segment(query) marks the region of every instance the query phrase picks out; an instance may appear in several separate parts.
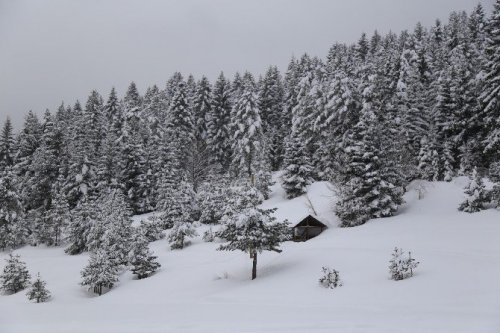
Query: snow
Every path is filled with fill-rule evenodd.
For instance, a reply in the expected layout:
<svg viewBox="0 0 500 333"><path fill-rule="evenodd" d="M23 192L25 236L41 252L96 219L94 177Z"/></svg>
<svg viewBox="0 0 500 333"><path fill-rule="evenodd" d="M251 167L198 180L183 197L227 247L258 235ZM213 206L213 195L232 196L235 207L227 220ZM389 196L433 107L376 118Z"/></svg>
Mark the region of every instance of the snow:
<svg viewBox="0 0 500 333"><path fill-rule="evenodd" d="M81 269L87 264L88 254L74 256L64 255L63 248L25 247L17 251L27 263L32 276L40 272L53 296L51 302L40 304L29 303L24 292L0 297L0 332L13 333L62 332L131 332L347 332L420 333L424 332L483 333L500 333L500 241L500 212L492 209L472 214L458 212L457 207L463 200L463 178L449 183L432 183L420 182L411 186L405 198L406 203L395 217L373 220L362 226L353 228L336 228L338 222L331 211L334 203L334 196L328 183L321 182L310 185L308 195L287 201L279 185L274 185L271 197L263 206L278 208L276 215L295 223L312 211L310 201L319 218L331 227L317 237L305 243L285 243L280 254L266 252L259 256L258 279L250 281L251 261L243 252L223 252L215 250L220 244L203 242L199 236L187 249L170 251L166 239L154 242L151 247L163 267L148 279L135 280L130 272L122 274L117 285L101 297L94 296L79 285ZM420 264L412 278L400 281L389 280L388 264L395 246L410 252ZM321 287L318 282L324 265L339 271L344 286L332 290ZM426 187L423 199L419 200L417 191L422 186ZM2 269L8 253L0 253Z"/></svg>

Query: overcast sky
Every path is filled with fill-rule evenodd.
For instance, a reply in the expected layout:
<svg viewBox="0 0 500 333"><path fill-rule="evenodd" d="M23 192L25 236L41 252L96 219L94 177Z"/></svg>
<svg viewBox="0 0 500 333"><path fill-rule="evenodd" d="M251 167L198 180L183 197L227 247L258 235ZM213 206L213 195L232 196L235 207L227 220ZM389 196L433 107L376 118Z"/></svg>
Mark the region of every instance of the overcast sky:
<svg viewBox="0 0 500 333"><path fill-rule="evenodd" d="M172 72L192 73L197 77L205 73L212 81L222 69L231 78L235 71L248 70L256 74L262 73L271 63L285 69L292 54L299 55L305 52L323 57L334 41L355 42L363 31L370 33L377 29L382 33L410 29L419 21L429 27L437 17L446 20L451 10L470 10L477 4L476 0L193 0L162 1L144 0L0 0L0 124L8 114L18 129L27 111L31 109L39 113L48 108L54 111L62 100L72 105L77 98L84 102L90 91L95 88L106 98L112 86L116 87L121 97L131 80L135 81L142 92L150 85L157 84L162 88ZM494 0L481 0L489 13Z"/></svg>

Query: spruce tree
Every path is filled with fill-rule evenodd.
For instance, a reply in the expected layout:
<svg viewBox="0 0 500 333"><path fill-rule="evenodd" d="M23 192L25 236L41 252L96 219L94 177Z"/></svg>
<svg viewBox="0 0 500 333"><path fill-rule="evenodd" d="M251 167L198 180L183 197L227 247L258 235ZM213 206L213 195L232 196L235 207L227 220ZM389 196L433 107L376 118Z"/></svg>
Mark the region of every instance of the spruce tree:
<svg viewBox="0 0 500 333"><path fill-rule="evenodd" d="M177 249L182 249L188 245L189 245L188 239L194 237L198 235L193 225L189 212L183 212L181 216L178 217L168 235L167 239L169 243L172 250Z"/></svg>
<svg viewBox="0 0 500 333"><path fill-rule="evenodd" d="M197 84L196 90L194 96L193 110L195 133L195 138L199 141L205 142L207 139L208 133L207 123L209 115L210 117L212 106L212 97L211 86L209 81L204 75L201 80Z"/></svg>
<svg viewBox="0 0 500 333"><path fill-rule="evenodd" d="M15 152L15 143L13 133L13 129L12 124L10 118L7 118L0 134L0 172L7 166L11 166L14 164Z"/></svg>
<svg viewBox="0 0 500 333"><path fill-rule="evenodd" d="M133 274L137 275L137 278L140 279L147 278L162 266L156 261L157 257L152 254L148 247L148 240L141 230L138 230L135 234L133 240L128 260L132 268L131 270Z"/></svg>
<svg viewBox="0 0 500 333"><path fill-rule="evenodd" d="M381 174L381 167L380 151L376 144L378 140L377 134L375 131L377 122L374 111L374 103L371 86L369 84L364 90L363 108L359 122L346 136L343 151L343 176L347 183L340 185L340 198L336 206L336 213L339 217L344 227L356 226L365 223L369 218L386 217L393 215L402 201L402 191Z"/></svg>
<svg viewBox="0 0 500 333"><path fill-rule="evenodd" d="M7 293L15 293L28 287L31 277L27 269L26 265L21 259L20 255L15 255L11 253L6 261L7 263L3 270L2 274L0 276L0 289Z"/></svg>
<svg viewBox="0 0 500 333"><path fill-rule="evenodd" d="M487 26L487 43L485 53L487 61L487 73L484 79L483 93L480 97L482 102L482 114L485 119L488 132L486 139L486 145L485 152L495 155L494 151L498 151L500 144L500 66L498 65L500 62L500 0L497 0L494 5L493 12ZM491 157L498 160L498 157Z"/></svg>
<svg viewBox="0 0 500 333"><path fill-rule="evenodd" d="M95 205L95 199L91 197L84 197L72 212L72 217L68 226L67 242L68 240L69 245L65 250L65 252L71 255L79 254L88 249L89 240L88 239L89 233L93 224L97 217L98 211Z"/></svg>
<svg viewBox="0 0 500 333"><path fill-rule="evenodd" d="M98 201L100 208L97 217L97 221L101 221L105 228L101 240L102 246L108 254L111 263L118 267L127 265L128 261L127 257L130 250L130 244L132 237L132 231L131 210L127 204L125 197L120 190L111 190Z"/></svg>
<svg viewBox="0 0 500 333"><path fill-rule="evenodd" d="M251 75L244 82L244 84L241 96L236 102L231 113L232 126L235 130L232 148L233 153L232 160L232 164L233 172L239 177L246 177L253 183L255 175L255 165L257 158L258 151L262 146L262 124L257 102L257 96L255 92L255 84Z"/></svg>
<svg viewBox="0 0 500 333"><path fill-rule="evenodd" d="M217 250L231 251L239 250L249 254L253 261L252 276L252 280L257 277L257 254L266 251L282 252L279 248L280 243L284 241L289 233L288 223L284 222L278 222L276 218L272 215L275 209L258 209L256 203L248 199L254 196L256 189L249 187L243 187L235 194L239 197L233 201L233 205L222 219L223 226L216 236L226 241Z"/></svg>
<svg viewBox="0 0 500 333"><path fill-rule="evenodd" d="M232 134L230 129L231 125L231 110L232 106L230 93L231 89L230 82L224 77L223 73L221 73L214 86L212 93L212 108L211 108L207 118L207 140L209 149L214 155L215 162L222 166L222 171L227 171L231 160L231 154Z"/></svg>
<svg viewBox="0 0 500 333"><path fill-rule="evenodd" d="M113 264L105 250L99 249L91 253L88 264L81 272L82 281L81 286L87 286L89 291L91 290L100 296L103 292L103 288L111 289L118 280L118 274L117 267Z"/></svg>
<svg viewBox="0 0 500 333"><path fill-rule="evenodd" d="M28 231L24 219L24 209L15 182L16 178L12 170L12 167L8 167L1 171L0 172L0 249L5 249L12 248L24 244L28 235Z"/></svg>
<svg viewBox="0 0 500 333"><path fill-rule="evenodd" d="M469 213L473 213L485 209L484 204L488 202L489 200L487 192L483 183L482 178L478 173L476 168L474 168L471 177L469 184L464 190L464 192L467 196L464 202L459 205L459 210Z"/></svg>
<svg viewBox="0 0 500 333"><path fill-rule="evenodd" d="M28 292L27 291L27 296L30 301L35 299L37 304L38 303L45 302L49 300L51 296L50 292L47 290L46 286L46 282L41 279L40 274L41 273L38 273L35 281L32 283L30 288Z"/></svg>
<svg viewBox="0 0 500 333"><path fill-rule="evenodd" d="M312 169L303 143L299 137L288 137L286 143L284 165L285 169L281 178L282 182L282 186L285 190L287 197L290 199L294 198L306 193L306 186L310 184L312 180Z"/></svg>

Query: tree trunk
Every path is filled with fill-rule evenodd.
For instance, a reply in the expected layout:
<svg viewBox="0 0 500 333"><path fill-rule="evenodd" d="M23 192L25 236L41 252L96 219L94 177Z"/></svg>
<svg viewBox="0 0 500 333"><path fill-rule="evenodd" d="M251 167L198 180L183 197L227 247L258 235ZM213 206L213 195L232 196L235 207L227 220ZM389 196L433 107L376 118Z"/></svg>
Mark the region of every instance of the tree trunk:
<svg viewBox="0 0 500 333"><path fill-rule="evenodd" d="M257 251L254 251L253 256L253 261L252 276L252 280L254 280L257 276Z"/></svg>

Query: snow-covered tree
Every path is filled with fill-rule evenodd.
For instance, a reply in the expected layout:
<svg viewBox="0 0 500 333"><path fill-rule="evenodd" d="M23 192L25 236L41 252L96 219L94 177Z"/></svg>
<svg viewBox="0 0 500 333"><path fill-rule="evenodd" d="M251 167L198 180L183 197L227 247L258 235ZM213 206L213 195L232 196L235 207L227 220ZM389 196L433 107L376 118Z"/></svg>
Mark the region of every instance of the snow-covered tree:
<svg viewBox="0 0 500 333"><path fill-rule="evenodd" d="M256 172L255 165L257 161L257 155L262 146L262 125L257 102L258 102L257 96L255 92L255 84L250 75L249 79L245 80L243 90L241 96L236 102L231 113L232 126L235 130L233 138L232 151L233 151L232 164L234 173L239 177L246 177L253 183Z"/></svg>
<svg viewBox="0 0 500 333"><path fill-rule="evenodd" d="M169 233L167 238L169 243L172 250L177 249L182 249L189 244L188 239L194 237L198 235L194 227L190 217L189 212L184 212L174 223L172 228Z"/></svg>
<svg viewBox="0 0 500 333"><path fill-rule="evenodd" d="M483 107L482 114L484 118L488 129L488 133L486 139L486 152L493 152L498 151L500 144L500 65L499 67L500 59L500 0L497 0L494 5L493 13L487 27L487 44L485 54L487 61L487 73L484 79L484 86L481 98Z"/></svg>
<svg viewBox="0 0 500 333"><path fill-rule="evenodd" d="M27 291L27 296L30 301L32 300L36 300L36 303L46 302L50 299L51 295L49 291L46 287L46 282L40 278L40 273L38 273L36 278L34 282L32 283L30 288L28 292Z"/></svg>
<svg viewBox="0 0 500 333"><path fill-rule="evenodd" d="M93 223L97 217L98 211L95 205L95 199L89 197L85 197L72 212L72 217L68 226L67 237L67 241L69 242L69 246L65 250L65 252L71 255L79 254L88 249L88 237Z"/></svg>
<svg viewBox="0 0 500 333"><path fill-rule="evenodd" d="M494 185L490 193L490 197L491 201L497 209L500 208L500 161L498 162L493 163L490 165L489 174L490 178L494 183Z"/></svg>
<svg viewBox="0 0 500 333"><path fill-rule="evenodd" d="M459 205L459 210L462 211L472 213L477 212L485 208L483 205L489 201L488 194L483 183L482 178L478 173L476 168L474 168L471 177L469 184L465 189L465 193L467 197L465 201Z"/></svg>
<svg viewBox="0 0 500 333"><path fill-rule="evenodd" d="M377 119L374 112L371 85L364 89L364 101L360 119L353 129L347 133L344 141L342 166L345 183L340 185L339 200L336 205L336 213L341 220L344 227L356 226L364 223L371 218L392 216L402 202L402 190L381 174L382 167L380 157L381 153L377 145L378 137L376 131Z"/></svg>
<svg viewBox="0 0 500 333"><path fill-rule="evenodd" d="M227 200L227 190L228 184L224 179L216 182L214 181L208 182L202 186L197 196L198 198L198 204L200 212L199 222L205 224L218 224L224 214L224 210Z"/></svg>
<svg viewBox="0 0 500 333"><path fill-rule="evenodd" d="M323 275L319 280L319 282L323 287L333 289L339 287L343 285L341 280L340 279L339 273L337 270L329 268L330 267L322 267Z"/></svg>
<svg viewBox="0 0 500 333"><path fill-rule="evenodd" d="M414 271L419 263L415 259L411 257L411 252L408 252L408 254L404 253L402 249L396 247L392 253L392 257L390 261L389 270L391 275L391 279L398 281L412 276Z"/></svg>
<svg viewBox="0 0 500 333"><path fill-rule="evenodd" d="M25 262L21 261L20 255L15 255L11 253L6 260L7 263L3 270L2 274L0 276L0 289L7 293L16 293L21 290L25 289L30 283L30 279L31 277L26 266Z"/></svg>
<svg viewBox="0 0 500 333"><path fill-rule="evenodd" d="M105 250L101 249L97 249L95 252L91 252L88 264L81 272L82 281L81 282L81 286L87 286L87 288L100 296L103 292L103 288L112 288L118 280L118 273L116 265L113 264Z"/></svg>
<svg viewBox="0 0 500 333"><path fill-rule="evenodd" d="M282 252L279 248L280 243L284 241L289 233L289 228L287 222L278 222L276 218L272 215L275 209L263 209L257 208L256 204L250 200L256 190L249 187L244 187L236 194L241 197L233 202L233 206L226 213L222 220L223 225L221 230L217 232L217 236L226 242L219 247L218 250L230 251L239 250L249 254L253 260L252 276L252 280L257 277L257 255L263 251L269 251Z"/></svg>
<svg viewBox="0 0 500 333"><path fill-rule="evenodd" d="M11 167L7 167L2 171L0 169L0 249L14 248L15 247L21 245L25 242L28 235L28 231L23 216L23 206L16 186L15 185L15 177Z"/></svg>
<svg viewBox="0 0 500 333"><path fill-rule="evenodd" d="M129 255L128 260L132 268L131 270L133 274L137 275L138 279L142 279L147 277L153 274L161 266L156 260L157 257L152 254L148 247L149 243L147 238L145 234L139 229L134 235L132 243L131 250Z"/></svg>
<svg viewBox="0 0 500 333"><path fill-rule="evenodd" d="M132 228L131 211L122 192L118 190L111 191L99 200L100 210L97 217L97 221L100 221L106 227L102 236L102 246L108 254L110 261L118 267L128 264L128 254L130 251L130 244L132 236Z"/></svg>
<svg viewBox="0 0 500 333"><path fill-rule="evenodd" d="M163 228L160 220L157 216L153 216L147 219L142 219L138 228L138 232L140 232L146 237L149 242L151 242L162 239L166 236L163 232Z"/></svg>
<svg viewBox="0 0 500 333"><path fill-rule="evenodd" d="M224 171L228 170L231 159L231 147L232 141L230 128L231 126L231 109L232 107L230 94L231 90L230 82L221 73L214 86L212 93L212 108L211 108L207 118L207 140L209 149L214 155L214 161L221 165Z"/></svg>
<svg viewBox="0 0 500 333"><path fill-rule="evenodd" d="M292 199L306 193L306 186L312 182L312 166L311 166L303 143L299 137L288 137L285 148L285 157L283 162L285 169L281 177L282 183L282 187L284 188L288 198Z"/></svg>
<svg viewBox="0 0 500 333"><path fill-rule="evenodd" d="M15 144L13 132L13 127L10 118L7 118L0 134L0 172L7 166L11 166L14 164L15 152Z"/></svg>

